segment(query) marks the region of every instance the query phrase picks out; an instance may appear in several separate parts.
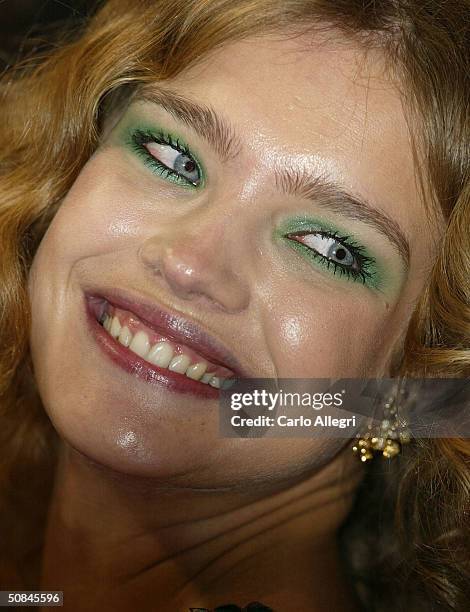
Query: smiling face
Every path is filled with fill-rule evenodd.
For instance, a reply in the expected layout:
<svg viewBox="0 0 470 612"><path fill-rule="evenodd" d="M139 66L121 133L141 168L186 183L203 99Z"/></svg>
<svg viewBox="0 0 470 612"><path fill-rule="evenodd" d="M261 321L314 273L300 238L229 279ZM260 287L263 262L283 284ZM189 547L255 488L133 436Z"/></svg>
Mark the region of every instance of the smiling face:
<svg viewBox="0 0 470 612"><path fill-rule="evenodd" d="M200 486L249 481L269 474L286 475L319 465L336 453L345 440L226 439L218 436L218 395L211 385L195 382L178 371L191 366L193 379L209 373L221 378L240 367L249 377L338 378L388 375L393 352L398 346L432 260L435 230L430 227L417 190L408 131L397 89L385 78L380 55L343 44L306 45L307 37L289 41L265 37L227 45L188 71L133 100L80 173L53 220L34 259L29 288L32 306L31 346L36 378L45 408L62 437L86 455L121 472L167 477ZM107 325L107 332L88 316L86 306ZM116 315L114 327L104 314Z"/></svg>

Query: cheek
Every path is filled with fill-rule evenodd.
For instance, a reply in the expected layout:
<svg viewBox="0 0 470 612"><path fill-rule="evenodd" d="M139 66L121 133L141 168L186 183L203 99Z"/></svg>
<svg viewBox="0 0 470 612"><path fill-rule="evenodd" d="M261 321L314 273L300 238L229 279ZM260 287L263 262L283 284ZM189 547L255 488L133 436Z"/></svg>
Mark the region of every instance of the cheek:
<svg viewBox="0 0 470 612"><path fill-rule="evenodd" d="M64 310L68 292L81 269L86 269L90 275L96 267L96 274L102 274L104 261L108 276L112 276L116 250L131 252L135 239L143 225L136 206L132 206L132 190L109 173L99 156L93 156L85 166L60 206L41 242L33 260L29 276L28 287L33 315L32 341L40 346L53 317L56 326L66 318L59 315Z"/></svg>
<svg viewBox="0 0 470 612"><path fill-rule="evenodd" d="M41 242L33 260L28 279L28 290L31 306L31 324L30 341L35 373L43 393L47 395L52 384L57 385L57 375L48 370L62 362L67 343L63 340L70 337L71 331L77 324L76 297L81 292L78 284L83 276L92 278L102 276L104 266L108 276L112 278L116 250L132 250L132 239L141 225L130 203L132 199L128 190L120 188L110 176L108 180L99 158L92 158L85 167L61 204Z"/></svg>
<svg viewBox="0 0 470 612"><path fill-rule="evenodd" d="M382 300L364 297L362 290L355 295L349 290L322 288L319 283L314 289L298 286L287 295L277 296L275 303L283 306L272 310L267 318L268 324L267 336L277 376L286 378L373 377L381 374L387 363L390 352L401 331L396 310L389 310Z"/></svg>
<svg viewBox="0 0 470 612"><path fill-rule="evenodd" d="M132 189L124 182L119 180L115 173L110 174L100 157L93 157L84 168L65 198L53 220L44 240L48 252L57 264L70 265L83 258L101 255L112 252L116 247L116 241L134 237L138 232L142 222L133 198Z"/></svg>

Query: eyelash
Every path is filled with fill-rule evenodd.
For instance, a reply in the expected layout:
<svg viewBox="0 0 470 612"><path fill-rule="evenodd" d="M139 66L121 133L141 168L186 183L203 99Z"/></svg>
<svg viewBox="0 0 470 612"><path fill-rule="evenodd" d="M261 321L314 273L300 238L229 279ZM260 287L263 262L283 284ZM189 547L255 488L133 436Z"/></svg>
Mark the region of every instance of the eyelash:
<svg viewBox="0 0 470 612"><path fill-rule="evenodd" d="M374 258L364 254L365 248L346 235L342 236L337 231L315 230L303 230L290 232L284 236L316 235L335 240L351 253L361 269L357 270L349 266L345 266L323 255L307 245L294 240L295 245L329 270L333 265L333 274L347 277L355 282L362 282L362 284L370 284L375 278L375 273L371 270L376 262ZM161 130L156 132L138 129L132 132L129 144L151 169L157 171L159 175L170 180L175 183L188 187L196 188L201 185L196 185L161 162L148 151L145 145L152 142L163 145L167 145L185 155L195 163L202 178L202 171L200 165L187 146L181 143L178 138L174 139L171 135Z"/></svg>
<svg viewBox="0 0 470 612"><path fill-rule="evenodd" d="M293 236L314 235L332 239L336 241L349 251L361 268L360 270L356 270L352 267L344 266L337 262L324 256L312 248L298 241L294 241L294 244L303 250L306 250L310 256L328 269L333 266L333 274L339 274L357 282L361 279L363 284L369 283L375 279L375 273L369 269L375 265L376 261L374 258L364 254L365 248L361 245L354 241L351 237L346 235L342 236L337 231L311 230L307 231L304 230L296 232L289 232L285 237Z"/></svg>
<svg viewBox="0 0 470 612"><path fill-rule="evenodd" d="M132 132L129 143L134 151L143 158L145 164L149 166L152 170L156 170L160 176L178 184L188 187L196 188L201 186L193 183L161 162L148 151L145 145L149 143L154 143L162 145L167 145L180 153L185 155L195 163L202 181L202 171L200 165L187 146L180 142L178 138L174 139L171 135L161 130L155 132L148 130L137 129Z"/></svg>

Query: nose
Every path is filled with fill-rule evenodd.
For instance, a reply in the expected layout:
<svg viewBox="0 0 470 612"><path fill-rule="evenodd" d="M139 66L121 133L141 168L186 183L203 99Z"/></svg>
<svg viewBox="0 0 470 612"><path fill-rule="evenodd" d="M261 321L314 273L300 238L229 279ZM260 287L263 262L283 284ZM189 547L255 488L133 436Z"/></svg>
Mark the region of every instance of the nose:
<svg viewBox="0 0 470 612"><path fill-rule="evenodd" d="M179 219L168 226L164 226L147 238L139 247L138 256L147 273L154 278L160 278L171 292L181 299L189 300L201 298L214 306L227 312L235 313L243 311L249 304L249 288L246 280L235 267L240 263L241 251L231 248L229 243L224 240L225 229L220 222L217 227L213 220L208 224L195 227L193 223Z"/></svg>

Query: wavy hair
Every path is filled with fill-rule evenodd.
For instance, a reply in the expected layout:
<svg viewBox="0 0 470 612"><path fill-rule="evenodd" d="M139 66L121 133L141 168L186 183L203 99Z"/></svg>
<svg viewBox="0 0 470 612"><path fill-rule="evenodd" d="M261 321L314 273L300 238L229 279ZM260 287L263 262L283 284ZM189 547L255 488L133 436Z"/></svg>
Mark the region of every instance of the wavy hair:
<svg viewBox="0 0 470 612"><path fill-rule="evenodd" d="M32 585L28 562L40 548L58 442L36 390L29 349L30 307L26 288L29 269L36 250L50 222L83 166L97 147L104 118L131 90L159 80L170 79L224 43L270 32L289 35L316 30L352 40L366 48L380 49L401 86L415 153L416 169L428 210L441 210L447 223L433 267L411 320L397 369L399 376L468 377L470 373L470 182L469 178L470 0L278 0L108 0L92 16L63 33L54 46L4 72L0 84L2 119L0 126L0 443L2 450L0 457L0 581L6 585ZM341 533L344 560L361 601L368 610L467 610L470 600L470 441L466 439L429 439L415 441L392 463L373 463L358 493L356 505Z"/></svg>

